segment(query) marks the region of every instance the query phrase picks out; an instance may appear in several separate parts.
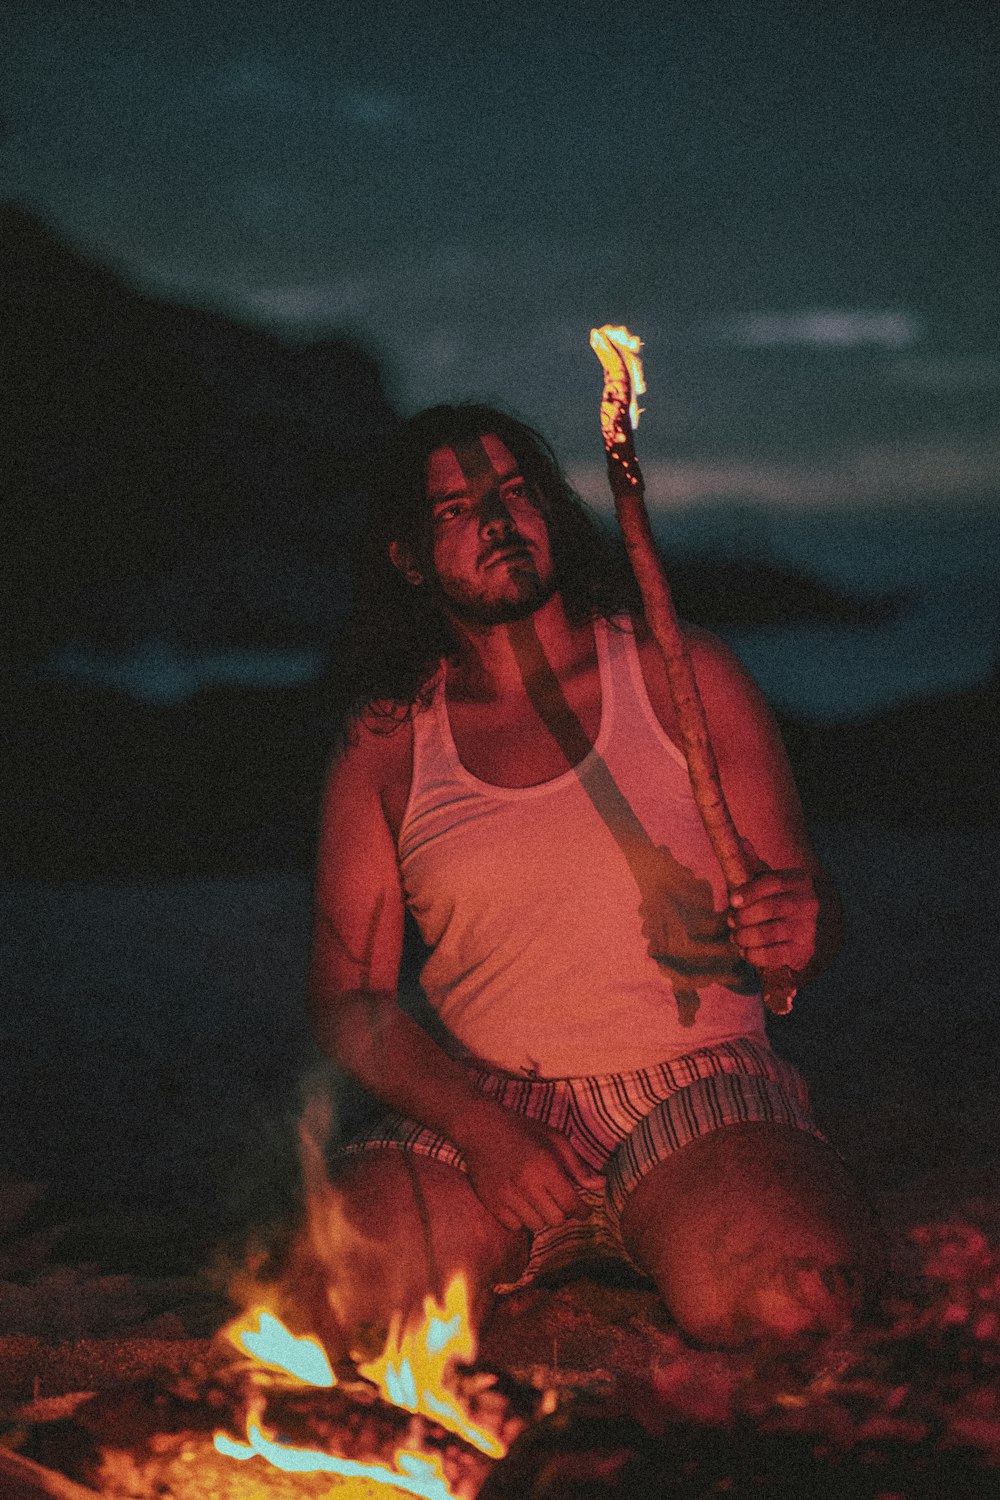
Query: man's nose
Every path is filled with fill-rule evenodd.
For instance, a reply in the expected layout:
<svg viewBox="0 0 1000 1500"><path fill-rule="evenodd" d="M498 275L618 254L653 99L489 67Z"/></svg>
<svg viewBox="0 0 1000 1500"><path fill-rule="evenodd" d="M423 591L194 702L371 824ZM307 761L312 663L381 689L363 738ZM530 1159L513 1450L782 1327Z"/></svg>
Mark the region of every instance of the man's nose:
<svg viewBox="0 0 1000 1500"><path fill-rule="evenodd" d="M513 527L513 519L509 509L499 494L495 491L484 495L480 510L480 527L484 534L489 535L500 534Z"/></svg>

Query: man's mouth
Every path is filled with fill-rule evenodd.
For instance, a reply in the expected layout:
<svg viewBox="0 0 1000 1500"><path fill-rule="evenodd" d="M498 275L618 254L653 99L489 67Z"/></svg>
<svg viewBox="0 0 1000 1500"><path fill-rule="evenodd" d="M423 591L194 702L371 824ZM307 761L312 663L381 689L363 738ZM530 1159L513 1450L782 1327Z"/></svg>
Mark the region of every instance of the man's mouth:
<svg viewBox="0 0 1000 1500"><path fill-rule="evenodd" d="M503 548L490 554L483 565L486 569L497 563L514 560L530 560L530 549L524 544L518 544Z"/></svg>

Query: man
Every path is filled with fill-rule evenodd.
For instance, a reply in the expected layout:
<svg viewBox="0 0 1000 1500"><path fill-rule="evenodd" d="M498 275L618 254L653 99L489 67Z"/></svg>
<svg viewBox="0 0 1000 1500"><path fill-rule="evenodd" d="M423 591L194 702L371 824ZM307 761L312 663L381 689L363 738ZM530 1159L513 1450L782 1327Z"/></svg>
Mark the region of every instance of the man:
<svg viewBox="0 0 1000 1500"><path fill-rule="evenodd" d="M494 1296L575 1258L612 1251L652 1278L683 1333L696 1342L721 1347L804 1337L842 1327L859 1306L875 1241L865 1209L811 1118L803 1080L768 1047L754 966L790 967L806 980L824 969L839 945L839 903L811 848L781 740L760 692L731 652L707 631L684 628L728 801L757 873L728 903L724 881L694 806L662 659L645 626L632 583L534 430L489 406L435 407L412 418L392 444L383 467L361 612L373 628L356 650L363 682L346 745L333 764L325 800L318 875L312 995L317 1040L334 1062L388 1105L393 1114L342 1155L335 1180L347 1232L336 1310L348 1331L413 1308L463 1269L480 1314ZM397 989L407 904L430 950L421 983L439 1024L434 1037L398 1006Z"/></svg>

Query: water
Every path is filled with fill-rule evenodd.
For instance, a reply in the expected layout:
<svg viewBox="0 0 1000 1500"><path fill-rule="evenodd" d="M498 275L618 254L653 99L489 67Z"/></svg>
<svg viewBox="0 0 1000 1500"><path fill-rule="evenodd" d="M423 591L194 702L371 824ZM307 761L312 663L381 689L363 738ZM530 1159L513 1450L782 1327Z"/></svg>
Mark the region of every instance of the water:
<svg viewBox="0 0 1000 1500"><path fill-rule="evenodd" d="M48 665L49 672L85 685L116 689L145 702L166 704L182 702L201 690L216 686L259 687L294 687L315 679L324 666L325 654L322 650L239 650L200 652L187 650L163 636L148 636L127 652L106 654L79 642L59 649Z"/></svg>
<svg viewBox="0 0 1000 1500"><path fill-rule="evenodd" d="M833 721L873 714L904 701L974 687L988 678L998 652L998 618L996 588L979 577L970 577L963 586L928 589L900 619L874 630L848 629L812 624L780 630L720 630L774 703L815 720Z"/></svg>
<svg viewBox="0 0 1000 1500"><path fill-rule="evenodd" d="M965 503L934 508L884 506L862 512L771 509L758 505L688 506L654 517L654 527L667 557L706 552L725 559L743 556L791 567L855 595L905 592L911 601L899 620L869 630L814 622L786 628L721 631L774 702L793 712L824 721L870 714L908 700L969 688L989 677L1000 643L1000 507ZM323 650L193 651L152 635L125 654L103 655L80 643L62 649L46 670L73 681L115 687L147 702L176 703L214 685L293 686L313 679L323 667Z"/></svg>

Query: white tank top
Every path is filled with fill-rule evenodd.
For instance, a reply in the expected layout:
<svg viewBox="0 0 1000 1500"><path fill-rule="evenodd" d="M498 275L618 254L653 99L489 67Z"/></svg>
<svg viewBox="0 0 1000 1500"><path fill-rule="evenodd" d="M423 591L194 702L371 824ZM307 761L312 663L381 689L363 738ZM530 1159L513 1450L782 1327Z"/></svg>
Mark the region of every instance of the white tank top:
<svg viewBox="0 0 1000 1500"><path fill-rule="evenodd" d="M577 766L544 783L520 789L484 783L462 766L450 731L443 671L430 706L414 715L413 778L398 841L404 895L430 952L420 978L427 998L454 1042L454 1052L507 1071L545 1078L634 1071L737 1037L764 1037L764 1018L756 976L728 943L726 884L693 800L684 757L663 730L648 699L634 634L600 620L594 623L602 703L600 729L594 746Z"/></svg>

